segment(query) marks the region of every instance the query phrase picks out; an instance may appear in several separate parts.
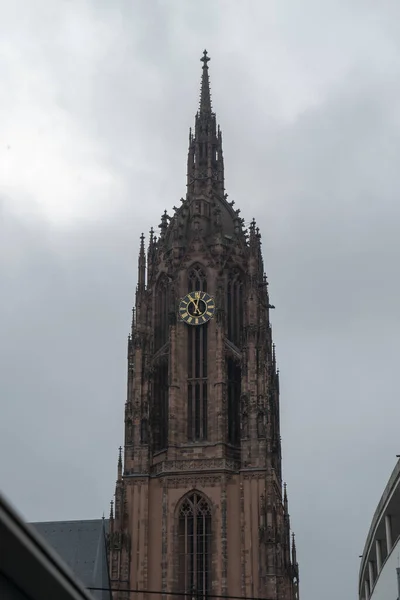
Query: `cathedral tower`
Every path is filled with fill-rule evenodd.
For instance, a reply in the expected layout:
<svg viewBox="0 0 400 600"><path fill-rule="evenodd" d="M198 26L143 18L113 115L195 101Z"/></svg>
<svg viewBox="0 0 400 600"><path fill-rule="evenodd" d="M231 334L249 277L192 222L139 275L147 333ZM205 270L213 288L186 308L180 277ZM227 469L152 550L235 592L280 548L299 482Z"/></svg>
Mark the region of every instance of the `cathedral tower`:
<svg viewBox="0 0 400 600"><path fill-rule="evenodd" d="M143 235L140 241L136 302L128 344L128 379L125 409L125 443L119 454L115 501L111 506L109 544L110 576L117 600L131 597L123 590L136 589L135 600L149 600L173 592L187 593L190 599L216 595L283 600L298 599L298 570L294 542L291 538L286 487L282 485L279 403L279 379L271 333L268 288L261 251L261 236L254 220L246 230L243 219L225 194L222 137L211 103L207 54L204 50L199 109L195 118L195 130L189 134L186 195L171 216L164 212L157 237L152 229L146 251Z"/></svg>

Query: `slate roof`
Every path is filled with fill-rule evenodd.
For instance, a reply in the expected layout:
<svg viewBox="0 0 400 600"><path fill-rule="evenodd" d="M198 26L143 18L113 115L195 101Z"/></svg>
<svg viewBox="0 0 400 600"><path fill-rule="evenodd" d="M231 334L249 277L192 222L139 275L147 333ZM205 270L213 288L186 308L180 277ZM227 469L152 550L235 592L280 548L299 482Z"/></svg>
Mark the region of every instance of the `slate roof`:
<svg viewBox="0 0 400 600"><path fill-rule="evenodd" d="M34 528L57 553L70 568L75 576L80 580L85 587L110 588L109 574L107 561L106 540L106 535L108 531L108 520L104 519L69 521L43 522L31 523ZM111 592L106 591L90 591L96 600L111 600Z"/></svg>

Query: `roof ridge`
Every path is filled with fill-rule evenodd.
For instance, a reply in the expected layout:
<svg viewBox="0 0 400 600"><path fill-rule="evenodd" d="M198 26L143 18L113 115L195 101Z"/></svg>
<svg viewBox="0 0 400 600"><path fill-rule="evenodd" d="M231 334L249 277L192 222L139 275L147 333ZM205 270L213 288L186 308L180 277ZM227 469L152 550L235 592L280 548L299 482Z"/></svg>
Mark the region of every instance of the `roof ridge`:
<svg viewBox="0 0 400 600"><path fill-rule="evenodd" d="M97 518L95 519L84 519L64 520L42 521L33 521L28 523L31 525L39 525L37 524L44 525L52 524L71 523L95 523L102 522L103 518ZM103 519L106 521L108 521L108 519Z"/></svg>

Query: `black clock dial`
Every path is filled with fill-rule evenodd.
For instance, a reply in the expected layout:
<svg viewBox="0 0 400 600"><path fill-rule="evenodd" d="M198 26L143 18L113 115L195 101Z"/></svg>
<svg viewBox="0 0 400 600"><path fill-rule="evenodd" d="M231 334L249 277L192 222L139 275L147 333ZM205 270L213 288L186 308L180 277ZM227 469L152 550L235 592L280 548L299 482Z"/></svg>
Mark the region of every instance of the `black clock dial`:
<svg viewBox="0 0 400 600"><path fill-rule="evenodd" d="M183 298L181 300L179 304L179 317L189 325L201 325L205 323L213 317L215 312L215 302L214 298L205 292L199 291L195 291L188 294Z"/></svg>

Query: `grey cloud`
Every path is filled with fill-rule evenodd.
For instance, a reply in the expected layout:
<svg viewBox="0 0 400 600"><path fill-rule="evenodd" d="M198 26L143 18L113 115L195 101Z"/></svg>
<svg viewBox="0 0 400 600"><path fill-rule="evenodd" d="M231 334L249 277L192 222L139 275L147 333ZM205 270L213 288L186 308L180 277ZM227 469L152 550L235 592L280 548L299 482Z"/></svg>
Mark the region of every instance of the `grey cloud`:
<svg viewBox="0 0 400 600"><path fill-rule="evenodd" d="M277 306L272 316L281 374L284 475L288 482L292 525L297 534L302 596L312 599L324 594L327 599L356 594L358 561L373 512L397 454L397 347L399 335L398 234L399 76L398 7L393 3L325 2L323 12L319 2L255 3L246 16L238 3L151 3L98 2L53 4L43 1L32 6L22 1L13 3L28 16L21 21L11 4L4 13L2 37L3 51L0 72L8 79L0 94L0 139L10 138L23 179L30 166L29 153L19 150L24 144L57 166L61 182L69 182L74 220L50 219L40 196L45 193L57 203L57 185L45 171L24 188L0 166L0 225L1 313L1 367L0 486L30 520L96 517L107 511L116 472L117 448L122 440L126 371L126 343L135 288L138 238L185 194L185 169L188 131L198 102L201 51L207 47L212 57L210 68L214 107L223 130L227 190L248 222L254 215L260 224L272 302ZM24 140L24 132L36 128L43 127L41 136ZM73 196L79 174L88 184ZM5 165L6 149L0 146L0 164ZM58 144L41 146L43 136ZM45 111L47 120L40 122L38 109ZM107 170L107 187L98 177Z"/></svg>

